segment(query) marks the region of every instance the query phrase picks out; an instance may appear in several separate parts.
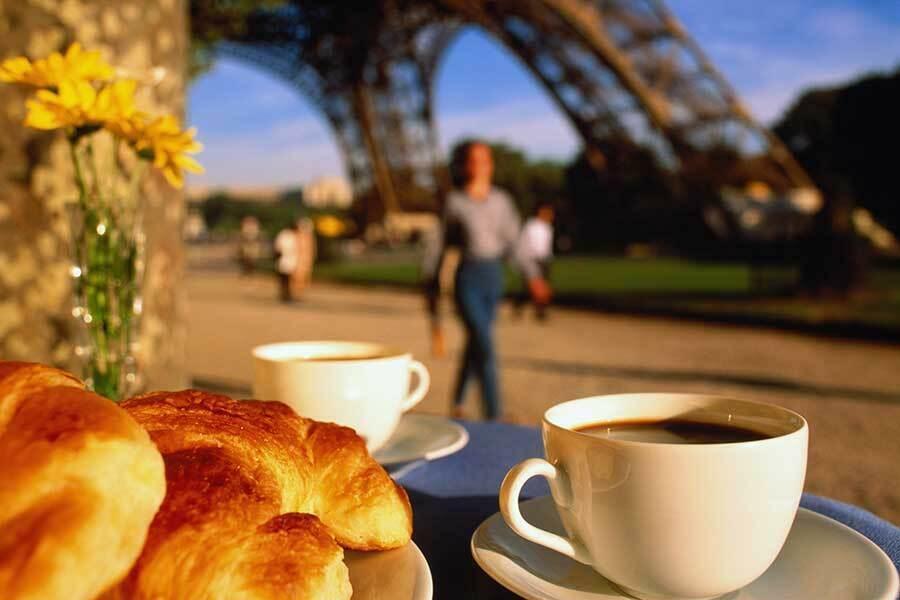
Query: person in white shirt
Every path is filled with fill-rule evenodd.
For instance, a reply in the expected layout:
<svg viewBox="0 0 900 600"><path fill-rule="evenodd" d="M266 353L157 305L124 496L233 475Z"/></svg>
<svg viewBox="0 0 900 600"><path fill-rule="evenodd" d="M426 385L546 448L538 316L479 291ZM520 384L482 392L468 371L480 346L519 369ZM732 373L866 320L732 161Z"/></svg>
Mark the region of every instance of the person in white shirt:
<svg viewBox="0 0 900 600"><path fill-rule="evenodd" d="M274 247L276 262L276 270L279 280L281 301L287 303L292 302L291 283L291 278L298 265L299 254L298 223L292 227L283 229L277 235L274 242Z"/></svg>
<svg viewBox="0 0 900 600"><path fill-rule="evenodd" d="M275 237L274 246L276 258L276 270L278 274L280 286L280 295L282 302L291 302L295 296L299 296L308 285L311 278L313 264L315 260L316 248L313 222L308 218L300 218L293 227L284 229Z"/></svg>
<svg viewBox="0 0 900 600"><path fill-rule="evenodd" d="M516 254L534 264L538 265L542 278L548 281L550 268L553 256L553 223L555 219L555 210L552 203L544 201L537 205L534 215L525 222L518 240ZM537 318L542 321L546 318L546 311L548 302L543 299L534 299ZM531 296L527 293L523 293L516 298L515 307L516 314L521 314L522 309Z"/></svg>

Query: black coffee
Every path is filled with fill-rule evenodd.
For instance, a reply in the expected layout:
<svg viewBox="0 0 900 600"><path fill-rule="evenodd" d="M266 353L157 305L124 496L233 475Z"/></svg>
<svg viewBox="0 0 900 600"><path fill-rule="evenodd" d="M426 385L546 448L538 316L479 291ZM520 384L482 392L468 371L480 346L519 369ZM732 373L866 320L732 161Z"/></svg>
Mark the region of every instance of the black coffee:
<svg viewBox="0 0 900 600"><path fill-rule="evenodd" d="M671 419L667 420L606 422L579 427L575 430L589 435L610 439L657 443L684 444L717 444L753 441L769 438L773 436L750 429L730 425L706 423L688 420Z"/></svg>
<svg viewBox="0 0 900 600"><path fill-rule="evenodd" d="M392 357L399 355L386 352L378 353L364 353L340 355L325 355L299 356L293 359L298 361L309 362L347 361L357 361L368 360Z"/></svg>

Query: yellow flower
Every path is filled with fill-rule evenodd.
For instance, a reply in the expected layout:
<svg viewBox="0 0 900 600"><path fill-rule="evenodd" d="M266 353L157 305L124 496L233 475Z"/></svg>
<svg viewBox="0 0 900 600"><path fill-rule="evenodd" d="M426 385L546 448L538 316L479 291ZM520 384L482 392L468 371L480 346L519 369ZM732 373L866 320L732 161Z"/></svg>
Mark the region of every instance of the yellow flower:
<svg viewBox="0 0 900 600"><path fill-rule="evenodd" d="M102 127L131 144L141 157L151 160L173 186L182 187L185 171L202 173L203 169L190 155L200 151L203 147L194 140L195 130L182 131L178 121L170 116L153 119L136 109L134 98L137 82L133 80L119 80L105 85L98 90L94 82L109 80L115 75L112 67L105 63L98 52L85 52L78 43L73 43L64 55L57 52L33 62L23 57L13 58L0 63L0 81L22 83L40 88L33 97L26 101L26 126L44 130L67 128L73 141Z"/></svg>
<svg viewBox="0 0 900 600"><path fill-rule="evenodd" d="M64 56L56 51L46 58L32 62L24 57L13 58L0 63L0 81L18 83L44 88L59 88L64 80L89 82L113 78L114 69L105 62L98 51L83 51L78 42L71 44Z"/></svg>
<svg viewBox="0 0 900 600"><path fill-rule="evenodd" d="M196 132L193 128L183 131L175 118L169 115L157 118L143 127L135 146L140 154L146 153L152 156L154 166L160 169L168 181L177 188L183 187L184 171L196 173L204 172L202 166L188 154L196 153L202 150L202 145L193 139Z"/></svg>
<svg viewBox="0 0 900 600"><path fill-rule="evenodd" d="M59 91L39 90L34 98L26 102L27 111L25 125L32 128L48 130L66 127L81 127L91 123L91 112L97 98L97 92L88 82L81 80L77 81L61 80L59 84Z"/></svg>
<svg viewBox="0 0 900 600"><path fill-rule="evenodd" d="M106 86L100 90L90 111L90 115L93 120L101 123L113 133L133 143L137 141L141 124L147 117L136 109L134 96L137 84L136 80L120 80Z"/></svg>
<svg viewBox="0 0 900 600"><path fill-rule="evenodd" d="M140 117L134 103L134 94L137 83L133 80L117 81L104 87L98 92L88 83L82 80L64 80L60 82L58 92L47 90L39 90L33 99L27 101L26 126L38 129L54 129L65 127L99 126L104 125L114 133L132 141L136 140L136 136L124 134L130 130L131 121Z"/></svg>
<svg viewBox="0 0 900 600"><path fill-rule="evenodd" d="M104 127L114 135L134 145L140 140L147 123L147 115L137 111L129 115L123 115L113 119L108 120L104 123Z"/></svg>

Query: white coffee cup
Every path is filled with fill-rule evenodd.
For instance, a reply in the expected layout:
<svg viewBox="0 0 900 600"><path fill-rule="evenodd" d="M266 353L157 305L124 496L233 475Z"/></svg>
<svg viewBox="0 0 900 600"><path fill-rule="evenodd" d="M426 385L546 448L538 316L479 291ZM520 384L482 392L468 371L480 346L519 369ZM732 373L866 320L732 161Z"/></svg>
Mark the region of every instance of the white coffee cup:
<svg viewBox="0 0 900 600"><path fill-rule="evenodd" d="M384 444L395 430L403 413L411 409L423 399L430 385L430 377L427 368L408 353L373 343L345 341L305 341L264 345L253 348L254 366L254 397L263 400L277 400L291 406L299 415L316 420L349 426L365 439L369 451L373 452ZM414 391L409 390L412 372L419 377Z"/></svg>
<svg viewBox="0 0 900 600"><path fill-rule="evenodd" d="M804 484L807 457L808 427L803 417L791 411L770 405L715 396L684 394L627 394L586 398L558 404L545 412L541 428L547 460L530 458L511 469L500 488L500 507L507 524L519 535L590 566L634 597L651 600L694 600L714 598L739 589L759 577L776 558L792 526ZM747 428L771 436L756 441L710 444L682 444L608 439L589 435L575 429L602 423L663 420L672 418ZM517 502L524 482L535 475L547 477L567 538L536 528L523 519Z"/></svg>

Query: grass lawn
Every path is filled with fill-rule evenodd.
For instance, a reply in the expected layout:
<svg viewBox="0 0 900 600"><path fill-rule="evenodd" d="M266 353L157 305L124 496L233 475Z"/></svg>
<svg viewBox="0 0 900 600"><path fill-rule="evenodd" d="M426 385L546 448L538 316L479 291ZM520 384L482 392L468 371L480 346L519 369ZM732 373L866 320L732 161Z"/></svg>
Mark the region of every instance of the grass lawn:
<svg viewBox="0 0 900 600"><path fill-rule="evenodd" d="M834 326L879 331L893 337L900 336L900 270L880 268L872 271L868 289L848 300L825 300L791 296L780 293L794 281L795 273L791 268L771 267L753 269L744 263L704 263L670 258L648 259L630 259L615 257L561 257L554 262L551 278L556 301L563 304L618 310L665 312L693 317L753 321L809 327ZM352 284L397 286L415 289L418 281L418 266L409 258L401 260L371 259L362 261L325 263L316 266L316 278ZM517 274L507 270L507 289L512 293L522 288Z"/></svg>
<svg viewBox="0 0 900 600"><path fill-rule="evenodd" d="M554 289L558 295L641 293L701 293L724 294L745 293L749 291L751 279L750 269L743 265L720 264L710 265L673 259L632 260L621 258L592 257L563 257L554 262L551 278ZM367 261L363 262L337 262L317 265L315 275L320 278L352 283L415 287L418 281L418 265L412 262ZM506 269L507 288L515 290L522 284L513 270Z"/></svg>
<svg viewBox="0 0 900 600"><path fill-rule="evenodd" d="M316 263L314 273L315 278L354 284L367 284L406 287L412 288L416 286L418 279L418 267L416 263L410 262L348 262L338 262Z"/></svg>

